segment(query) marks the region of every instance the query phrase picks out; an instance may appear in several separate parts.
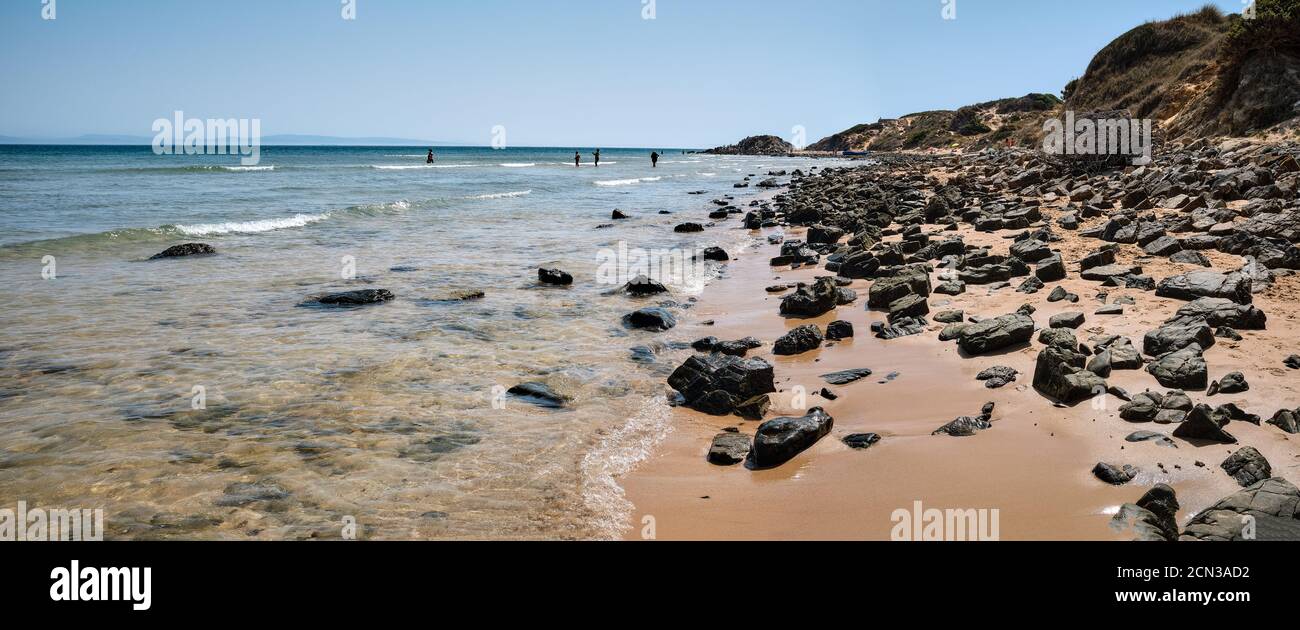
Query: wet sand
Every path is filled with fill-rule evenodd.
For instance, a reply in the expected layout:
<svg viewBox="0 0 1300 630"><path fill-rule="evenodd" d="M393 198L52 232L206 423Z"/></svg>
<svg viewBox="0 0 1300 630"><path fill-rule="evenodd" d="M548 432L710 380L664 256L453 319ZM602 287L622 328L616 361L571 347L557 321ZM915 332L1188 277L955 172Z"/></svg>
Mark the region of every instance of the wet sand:
<svg viewBox="0 0 1300 630"><path fill-rule="evenodd" d="M870 322L884 320L887 312L864 309L870 280L853 281L860 300L814 319L785 319L778 312L781 294L766 294L764 287L831 275L820 266L794 270L767 266L780 249L760 237L730 264L729 276L712 284L673 338L689 341L709 335L731 340L753 335L766 344L750 353L774 364L778 391L766 419L805 412L792 406L797 385L807 389L807 407L821 406L836 420L831 434L781 467L762 471L712 465L705 460L712 437L728 426L752 435L760 424L735 417L714 417L683 408L673 410L673 431L652 455L621 482L635 509L625 538L688 539L889 540L893 513L921 501L926 509L997 509L1002 540L1126 540L1132 534L1110 528L1110 518L1121 503L1133 502L1154 483L1167 483L1178 492L1180 526L1201 510L1240 488L1218 465L1241 446L1255 446L1272 463L1275 477L1300 478L1300 448L1276 427L1235 422L1228 427L1240 444L1196 446L1178 439L1178 449L1122 440L1137 429L1171 433L1175 425L1127 422L1118 417L1122 401L1112 396L1063 409L1031 388L1034 361L1042 345L1035 341L993 355L963 358L954 342L937 341L943 325L932 321L926 333L886 342L871 336ZM1041 329L1054 313L1085 312L1088 321L1076 331L1081 342L1100 332L1129 336L1135 344L1185 303L1134 290L1107 288L1079 278L1077 260L1101 243L1058 228L1065 241L1051 244L1064 255L1071 276L1030 296L1015 292L1014 286L994 291L973 284L962 296L931 295L931 313L951 309L986 317L1009 313L1028 302ZM1207 397L1204 392L1187 392L1195 403L1223 404L1232 401L1267 420L1277 409L1297 407L1296 375L1282 365L1283 358L1297 352L1297 277L1284 277L1255 299L1270 319L1266 331L1241 331L1245 341L1221 340L1206 353L1212 381L1231 371L1244 371L1252 387L1248 393ZM825 325L838 318L853 323L857 337L794 357L773 357L772 342L799 324ZM991 429L968 438L930 434L958 416L978 414L984 402L996 402ZM1126 486L1108 486L1090 473L1098 461L1135 465L1142 473ZM1119 262L1138 262L1156 280L1192 269L1161 258L1137 260L1138 249L1124 247ZM1147 372L1116 370L1108 382L1135 394L1147 389L1165 391ZM995 364L1019 369L1019 380L1000 389L988 389L974 376ZM965 224L959 232L969 244L987 244L1004 253L1017 230L978 234ZM873 369L874 376L846 386L828 386L818 375L861 366ZM1136 298L1122 316L1094 315L1102 291ZM884 439L867 450L855 450L843 445L841 437L860 432L876 432ZM1047 296L1058 283L1081 297L1079 303L1047 303ZM1205 251L1219 270L1240 265L1240 257ZM830 402L813 394L827 386L840 398ZM1058 215L1059 200L1044 207L1049 222ZM785 229L786 239L803 238L803 229ZM1085 229L1105 218L1084 222Z"/></svg>

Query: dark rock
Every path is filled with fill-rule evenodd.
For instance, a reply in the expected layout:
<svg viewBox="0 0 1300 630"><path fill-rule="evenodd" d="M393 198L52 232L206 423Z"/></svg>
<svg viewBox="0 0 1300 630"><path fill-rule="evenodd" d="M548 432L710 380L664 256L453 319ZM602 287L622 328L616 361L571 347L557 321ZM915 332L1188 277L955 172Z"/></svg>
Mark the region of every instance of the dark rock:
<svg viewBox="0 0 1300 630"><path fill-rule="evenodd" d="M833 429L833 419L820 408L812 408L807 415L799 418L789 417L776 418L766 422L759 426L749 457L748 465L752 468L759 469L775 467L785 463L813 445Z"/></svg>
<svg viewBox="0 0 1300 630"><path fill-rule="evenodd" d="M1144 338L1144 353L1153 356L1159 356L1185 348L1192 345L1198 345L1202 348L1212 347L1215 343L1215 337L1211 328L1202 321L1195 321L1187 325L1167 324L1156 330L1147 333Z"/></svg>
<svg viewBox="0 0 1300 630"><path fill-rule="evenodd" d="M728 355L715 354L691 356L668 379L669 385L682 394L687 406L712 415L725 415L730 413L742 402L759 395L775 392L773 366L760 358L743 359Z"/></svg>
<svg viewBox="0 0 1300 630"><path fill-rule="evenodd" d="M1152 441L1161 446L1177 448L1177 444L1167 436L1163 434L1149 431L1137 431L1126 436L1125 441L1133 443L1148 441Z"/></svg>
<svg viewBox="0 0 1300 630"><path fill-rule="evenodd" d="M1277 412L1267 423L1276 426L1285 432L1291 434L1295 434L1300 433L1300 410L1296 410L1282 409Z"/></svg>
<svg viewBox="0 0 1300 630"><path fill-rule="evenodd" d="M1249 385L1244 375L1240 372L1233 372L1228 374L1211 386L1212 393L1224 393L1229 394L1245 392L1250 389Z"/></svg>
<svg viewBox="0 0 1300 630"><path fill-rule="evenodd" d="M1107 388L1105 380L1100 376L1084 369L1085 356L1070 349L1054 346L1049 346L1039 353L1036 362L1033 383L1034 388L1045 395L1066 404L1071 404L1097 396L1106 394Z"/></svg>
<svg viewBox="0 0 1300 630"><path fill-rule="evenodd" d="M806 325L795 328L777 340L774 344L774 354L781 356L798 355L819 348L824 340L823 334L817 325Z"/></svg>
<svg viewBox="0 0 1300 630"><path fill-rule="evenodd" d="M1016 344L1028 342L1032 337L1035 326L1033 320L1026 315L1016 313L993 318L966 326L959 339L959 345L967 354L978 355L996 351Z"/></svg>
<svg viewBox="0 0 1300 630"><path fill-rule="evenodd" d="M1216 415L1208 405L1198 405L1188 414L1186 419L1173 431L1173 436L1189 440L1197 440L1231 444L1237 442L1236 438L1222 428L1228 419Z"/></svg>
<svg viewBox="0 0 1300 630"><path fill-rule="evenodd" d="M825 374L821 376L827 383L834 385L845 385L872 376L872 369L861 368Z"/></svg>
<svg viewBox="0 0 1300 630"><path fill-rule="evenodd" d="M1223 541L1236 540L1300 540L1300 490L1280 476L1260 481L1222 500L1193 517L1183 532L1181 540Z"/></svg>
<svg viewBox="0 0 1300 630"><path fill-rule="evenodd" d="M832 278L822 277L811 285L800 283L796 291L782 299L780 310L781 314L789 316L808 318L819 316L834 309L838 304L839 292Z"/></svg>
<svg viewBox="0 0 1300 630"><path fill-rule="evenodd" d="M831 340L840 340L854 337L854 326L849 322L841 320L832 321L827 327L826 332L826 339Z"/></svg>
<svg viewBox="0 0 1300 630"><path fill-rule="evenodd" d="M1248 487L1273 476L1271 466L1264 456L1254 447L1246 446L1233 453L1221 463L1221 467L1243 487Z"/></svg>
<svg viewBox="0 0 1300 630"><path fill-rule="evenodd" d="M725 262L730 260L730 256L726 251L719 247L709 247L704 249L702 256L705 261Z"/></svg>
<svg viewBox="0 0 1300 630"><path fill-rule="evenodd" d="M1120 531L1130 527L1139 541L1161 541L1172 542L1178 540L1179 534L1177 519L1178 504L1174 490L1166 484L1161 483L1154 486L1149 490L1134 504L1124 504L1112 520L1112 527Z"/></svg>
<svg viewBox="0 0 1300 630"><path fill-rule="evenodd" d="M656 307L648 307L628 314L623 317L623 324L630 328L662 332L675 327L677 322L674 316L664 308Z"/></svg>
<svg viewBox="0 0 1300 630"><path fill-rule="evenodd" d="M873 433L859 433L849 435L841 439L843 443L853 449L866 449L872 446L881 440L880 435Z"/></svg>
<svg viewBox="0 0 1300 630"><path fill-rule="evenodd" d="M771 405L770 396L767 394L762 394L744 401L736 406L734 413L747 420L759 421L764 417L769 410Z"/></svg>
<svg viewBox="0 0 1300 630"><path fill-rule="evenodd" d="M325 295L317 298L316 302L322 305L347 307L373 304L385 302L395 299L395 295L390 291L383 289L366 289Z"/></svg>
<svg viewBox="0 0 1300 630"><path fill-rule="evenodd" d="M644 296L657 294L669 291L663 284L654 281L643 275L638 275L622 287L623 291L635 296Z"/></svg>
<svg viewBox="0 0 1300 630"><path fill-rule="evenodd" d="M1092 472L1097 478L1111 485L1122 485L1128 483L1137 475L1138 471L1135 467L1127 464L1119 467L1106 463L1099 463L1093 468Z"/></svg>
<svg viewBox="0 0 1300 630"><path fill-rule="evenodd" d="M150 260L154 260L204 255L212 255L217 253L214 247L210 245L202 243L187 243L170 247L163 251L150 257Z"/></svg>
<svg viewBox="0 0 1300 630"><path fill-rule="evenodd" d="M709 463L722 466L728 466L738 464L745 460L751 449L751 437L742 433L722 432L714 437L707 456Z"/></svg>
<svg viewBox="0 0 1300 630"><path fill-rule="evenodd" d="M687 222L675 226L674 232L681 233L695 233L704 231L704 227L700 223Z"/></svg>
<svg viewBox="0 0 1300 630"><path fill-rule="evenodd" d="M1013 368L1002 366L994 366L980 372L977 376L977 380L984 381L987 388L992 389L1000 388L1012 382L1015 382L1019 373Z"/></svg>
<svg viewBox="0 0 1300 630"><path fill-rule="evenodd" d="M571 399L556 392L547 385L539 382L525 382L510 388L507 392L518 397L525 401L538 406L557 409L565 407Z"/></svg>
<svg viewBox="0 0 1300 630"><path fill-rule="evenodd" d="M1208 384L1208 368L1203 356L1201 345L1193 343L1185 348L1162 356L1147 367L1147 371L1153 375L1161 385L1170 388L1197 390L1206 388Z"/></svg>
<svg viewBox="0 0 1300 630"><path fill-rule="evenodd" d="M1202 297L1211 297L1229 299L1240 304L1250 304L1252 300L1251 279L1239 273L1225 274L1207 270L1196 270L1162 280L1156 288L1156 296L1190 301Z"/></svg>
<svg viewBox="0 0 1300 630"><path fill-rule="evenodd" d="M570 274L558 269L550 269L542 268L538 270L538 278L541 283L553 285L566 286L573 284L573 278Z"/></svg>
<svg viewBox="0 0 1300 630"><path fill-rule="evenodd" d="M1078 329L1085 321L1085 317L1083 313L1079 312L1066 312L1051 317L1048 325L1052 328L1065 328Z"/></svg>
<svg viewBox="0 0 1300 630"><path fill-rule="evenodd" d="M1262 330L1266 328L1267 317L1263 311L1252 305L1239 304L1231 300L1220 298L1200 298L1182 306L1168 323L1185 325L1200 322L1213 326L1228 326L1243 330Z"/></svg>

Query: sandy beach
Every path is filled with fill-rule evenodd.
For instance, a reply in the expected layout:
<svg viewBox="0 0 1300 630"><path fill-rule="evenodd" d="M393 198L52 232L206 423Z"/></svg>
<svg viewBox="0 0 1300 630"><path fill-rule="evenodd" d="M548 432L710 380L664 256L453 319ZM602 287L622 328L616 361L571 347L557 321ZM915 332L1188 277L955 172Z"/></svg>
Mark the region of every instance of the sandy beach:
<svg viewBox="0 0 1300 630"><path fill-rule="evenodd" d="M650 458L621 481L635 510L625 538L740 540L767 539L890 539L892 513L921 501L927 509L999 509L1002 540L1124 540L1133 536L1109 525L1120 504L1132 502L1157 483L1168 484L1178 492L1180 526L1221 498L1241 489L1218 465L1242 444L1255 447L1272 463L1274 475L1295 478L1300 459L1292 437L1269 424L1231 423L1239 444L1160 446L1153 442L1129 443L1122 438L1136 429L1169 430L1173 427L1127 422L1118 416L1123 401L1112 395L1061 408L1031 386L1040 343L1036 340L987 355L965 358L954 342L937 340L943 324L931 322L924 333L885 342L870 335L870 323L885 320L886 311L863 308L871 280L855 280L848 286L864 298L813 319L787 319L778 312L782 293L766 294L765 287L833 275L815 264L798 269L768 266L781 247L766 240L768 234L784 233L786 240L804 238L804 228L769 228L756 233L752 246L734 258L727 276L712 285L677 332L684 341L713 335L723 340L754 336L766 344L748 355L763 357L775 366L777 394L765 419L806 413L790 405L799 385L808 392L808 407L820 406L835 419L831 433L781 467L761 471L712 465L705 459L712 437L730 426L751 435L759 423L707 415L682 407L673 410L672 432ZM1046 301L1054 282L1032 296L1016 292L1014 285L994 291L975 285L959 296L930 295L931 312L956 309L970 316L995 317L1030 303L1039 329L1054 315L1070 311L1085 312L1087 320L1076 332L1081 341L1100 333L1127 336L1140 345L1143 335L1171 317L1185 302L1079 279L1077 261L1098 246L1077 231L1056 229L1062 240L1051 244L1064 258L1070 275L1059 285L1081 297L1078 303ZM1297 277L1281 276L1254 301L1269 316L1267 330L1243 331L1244 341L1222 340L1207 352L1211 380L1237 370L1250 376L1250 391L1206 397L1205 392L1188 392L1194 400L1216 406L1230 402L1268 419L1278 408L1293 408L1297 400L1295 380L1282 361L1295 351ZM771 342L798 325L825 325L836 319L853 323L857 337L794 356L773 356ZM985 402L996 403L991 429L966 438L930 434L958 416L976 415ZM1124 246L1116 262L1139 265L1157 280L1195 269ZM1004 251L1022 229L979 232L963 222L955 233L968 245ZM829 386L839 398L827 401L814 393L827 385L818 375L865 366L874 376L846 386ZM1136 466L1140 472L1127 486L1106 485L1089 471L1101 461ZM1163 389L1143 370L1114 371L1108 382L1134 393ZM975 375L998 364L1019 370L1018 380L1000 389L987 389ZM1094 315L1104 291L1110 303L1125 296L1136 298L1121 316ZM868 450L854 450L840 441L845 435L874 432L883 438ZM1241 257L1207 251L1216 269L1241 267ZM1042 200L1047 223L1071 202L1066 198ZM951 160L927 173L945 182L956 167ZM1082 222L1082 230L1108 221L1103 216ZM926 224L924 233L941 234L944 226ZM941 269L930 278L937 286Z"/></svg>

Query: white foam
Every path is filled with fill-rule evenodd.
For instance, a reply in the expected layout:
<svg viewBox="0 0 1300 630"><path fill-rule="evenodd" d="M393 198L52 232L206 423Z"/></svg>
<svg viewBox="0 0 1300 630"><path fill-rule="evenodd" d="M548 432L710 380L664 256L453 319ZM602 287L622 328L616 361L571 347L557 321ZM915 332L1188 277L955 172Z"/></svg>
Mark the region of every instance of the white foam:
<svg viewBox="0 0 1300 630"><path fill-rule="evenodd" d="M613 180L606 180L593 182L598 186L620 186L633 185L645 182L661 181L662 177L646 177L644 178Z"/></svg>
<svg viewBox="0 0 1300 630"><path fill-rule="evenodd" d="M371 168L382 170L403 170L426 169L438 169L461 168L467 168L481 166L477 164L421 164L419 165L371 165Z"/></svg>
<svg viewBox="0 0 1300 630"><path fill-rule="evenodd" d="M523 168L532 167L536 166L536 163L503 163L499 165L507 168Z"/></svg>
<svg viewBox="0 0 1300 630"><path fill-rule="evenodd" d="M190 236L204 236L237 233L257 233L290 228L302 227L328 218L328 214L309 215L305 213L285 218L256 220L240 222L232 222L175 226L177 231Z"/></svg>
<svg viewBox="0 0 1300 630"><path fill-rule="evenodd" d="M494 199L518 197L525 196L531 194L532 190L525 190L525 191L485 194L468 197L468 199Z"/></svg>
<svg viewBox="0 0 1300 630"><path fill-rule="evenodd" d="M219 169L231 172L255 172L274 171L276 167L272 165L268 165L264 166L220 166Z"/></svg>

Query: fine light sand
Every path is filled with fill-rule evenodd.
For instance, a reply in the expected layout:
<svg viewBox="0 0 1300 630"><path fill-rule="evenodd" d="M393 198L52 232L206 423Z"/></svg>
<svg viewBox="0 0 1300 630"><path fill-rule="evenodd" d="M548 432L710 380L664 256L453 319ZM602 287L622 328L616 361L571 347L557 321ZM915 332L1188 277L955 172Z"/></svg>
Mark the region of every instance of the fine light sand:
<svg viewBox="0 0 1300 630"><path fill-rule="evenodd" d="M1122 440L1136 429L1172 433L1175 425L1133 424L1118 418L1122 401L1111 396L1061 409L1031 387L1037 341L990 356L964 358L953 342L938 342L938 322L923 334L886 342L871 336L870 322L885 320L885 312L864 309L871 280L854 281L860 300L812 320L784 319L778 311L781 294L765 293L766 286L810 280L829 273L820 267L792 270L767 266L780 248L761 240L733 257L728 276L713 284L675 333L675 339L758 337L766 346L750 353L774 363L779 391L767 418L805 413L793 406L797 385L807 389L807 407L821 406L836 419L832 433L782 467L761 471L711 465L705 459L712 437L727 426L752 435L759 424L734 417L713 417L683 408L674 410L673 431L638 469L621 480L634 509L626 538L721 540L890 539L892 513L921 501L926 509L999 509L999 534L1002 540L1125 540L1132 535L1110 528L1110 517L1122 503L1134 501L1153 484L1164 482L1178 491L1180 524L1239 487L1218 465L1240 446L1256 446L1273 465L1273 474L1300 482L1300 448L1275 426L1234 422L1228 427L1240 444L1197 446L1178 439L1178 449ZM1101 243L1058 228L1065 241L1052 244L1064 254L1071 276L1061 284L1081 297L1078 304L1046 302L1054 282L1035 295L971 286L961 297L930 296L931 312L960 308L969 315L997 316L1032 303L1040 329L1054 313L1085 312L1088 321L1076 332L1081 342L1103 332L1129 336L1140 348L1143 336L1173 314L1182 303L1134 290L1107 288L1078 278L1077 260ZM1298 353L1296 300L1300 279L1289 276L1255 298L1270 319L1266 331L1242 331L1242 343L1222 339L1206 353L1212 381L1231 371L1244 371L1252 387L1247 393L1206 397L1204 392L1188 392L1195 403L1235 403L1266 420L1278 409L1300 406L1296 375L1281 364L1287 355ZM822 327L839 318L853 323L858 337L795 357L773 357L771 343L793 327L811 323ZM930 432L961 415L975 415L989 401L997 403L992 428L971 437L932 436ZM1111 487L1089 472L1098 461L1138 466L1142 474L1125 486ZM1140 250L1126 245L1118 262L1139 262L1156 280L1191 269L1162 259L1137 259ZM1108 381L1134 394L1149 389L1164 391L1146 371L1116 371ZM1019 369L1019 380L1000 389L988 390L975 374L997 364ZM846 386L828 386L818 375L861 366L873 369L874 376ZM1094 315L1102 291L1136 298L1122 316ZM964 225L961 233L969 244L988 244L1005 253L1012 231L980 235ZM884 438L866 451L851 450L840 441L845 435L873 431ZM1206 252L1221 271L1241 265L1239 257ZM831 402L813 394L827 386L841 397ZM803 229L786 229L786 239L803 238ZM1059 213L1049 206L1044 215L1052 220Z"/></svg>

